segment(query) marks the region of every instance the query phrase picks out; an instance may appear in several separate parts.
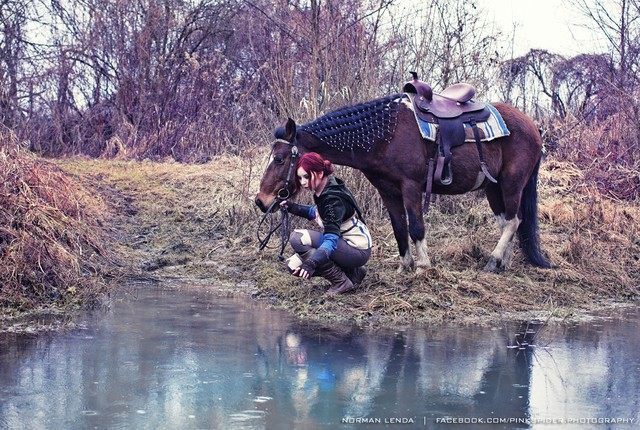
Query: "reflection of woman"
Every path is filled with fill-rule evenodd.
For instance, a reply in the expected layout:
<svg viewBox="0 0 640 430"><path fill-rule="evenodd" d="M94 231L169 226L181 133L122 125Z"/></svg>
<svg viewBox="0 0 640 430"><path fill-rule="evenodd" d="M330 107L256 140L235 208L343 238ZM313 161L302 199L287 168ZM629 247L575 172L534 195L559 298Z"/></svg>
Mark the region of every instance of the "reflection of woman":
<svg viewBox="0 0 640 430"><path fill-rule="evenodd" d="M312 276L320 276L330 281L331 286L327 293L331 295L344 293L352 289L362 281L366 273L365 265L371 255L371 237L353 196L341 180L333 176L334 168L330 161L323 159L319 154L311 152L304 155L298 160L296 180L299 186L312 192L315 206L301 205L285 201L281 203L290 213L318 222L324 232L297 229L291 234L290 243L296 254L287 261L292 274L306 279Z"/></svg>
<svg viewBox="0 0 640 430"><path fill-rule="evenodd" d="M301 366L307 364L307 356L306 349L301 344L300 338L297 334L293 333L288 333L285 338L285 342L287 354L287 360L289 364Z"/></svg>

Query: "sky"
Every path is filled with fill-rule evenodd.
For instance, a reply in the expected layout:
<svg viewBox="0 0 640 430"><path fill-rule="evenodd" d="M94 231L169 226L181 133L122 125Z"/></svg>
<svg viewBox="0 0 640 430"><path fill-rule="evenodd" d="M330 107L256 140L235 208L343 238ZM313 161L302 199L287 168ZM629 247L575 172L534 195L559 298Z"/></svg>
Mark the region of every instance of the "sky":
<svg viewBox="0 0 640 430"><path fill-rule="evenodd" d="M571 7L568 1L564 0L477 0L479 7L486 11L487 18L493 20L498 28L506 35L514 34L513 42L513 57L521 56L531 49L545 49L555 53L570 57L582 53L603 52L603 48L601 38L596 31L590 29L584 24L589 23L580 12Z"/></svg>

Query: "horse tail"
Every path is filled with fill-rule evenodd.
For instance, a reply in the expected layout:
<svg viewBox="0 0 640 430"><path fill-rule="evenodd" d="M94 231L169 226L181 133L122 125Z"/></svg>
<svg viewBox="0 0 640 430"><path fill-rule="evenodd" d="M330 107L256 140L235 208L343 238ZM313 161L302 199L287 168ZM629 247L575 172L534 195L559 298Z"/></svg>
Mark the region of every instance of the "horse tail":
<svg viewBox="0 0 640 430"><path fill-rule="evenodd" d="M542 254L540 247L539 238L537 208L538 204L537 199L538 195L537 190L537 185L538 173L541 161L539 159L523 191L520 205L522 216L522 220L517 231L521 248L524 254L530 263L541 268L552 268L551 264Z"/></svg>

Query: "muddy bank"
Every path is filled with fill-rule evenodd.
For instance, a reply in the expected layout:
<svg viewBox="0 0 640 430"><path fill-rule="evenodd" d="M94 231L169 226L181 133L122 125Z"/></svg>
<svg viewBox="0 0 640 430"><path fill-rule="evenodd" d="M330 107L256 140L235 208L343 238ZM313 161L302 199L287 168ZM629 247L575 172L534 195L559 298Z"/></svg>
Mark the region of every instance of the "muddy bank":
<svg viewBox="0 0 640 430"><path fill-rule="evenodd" d="M640 296L639 240L640 208L636 203L613 200L586 186L579 170L571 164L548 160L544 163L540 177L541 245L557 268L552 270L537 269L526 264L516 249L510 271L500 274L485 273L481 270L500 235L482 194L438 199L428 217L428 244L434 268L420 275L396 272L398 261L396 245L388 220L373 208L367 218L376 241L365 282L355 293L328 300L322 293L329 287L323 279L305 281L286 275L274 249L257 252L256 227L260 214L251 202L259 180L252 163L242 163L239 157L218 157L205 165L73 159L56 161L59 166L99 192L114 205L116 215L110 221L119 234L120 252L126 256L133 276L151 279L184 283L214 289L222 294L243 294L287 310L304 318L326 321L351 321L365 325L398 325L453 321L467 323L525 316L547 317L550 313L563 318L603 309L617 303L635 303ZM371 208L381 207L373 190L366 185L358 185L358 193L372 200ZM343 169L342 176L359 184L362 179ZM311 226L302 220L297 220L295 225ZM261 165L263 153L258 155L256 165Z"/></svg>

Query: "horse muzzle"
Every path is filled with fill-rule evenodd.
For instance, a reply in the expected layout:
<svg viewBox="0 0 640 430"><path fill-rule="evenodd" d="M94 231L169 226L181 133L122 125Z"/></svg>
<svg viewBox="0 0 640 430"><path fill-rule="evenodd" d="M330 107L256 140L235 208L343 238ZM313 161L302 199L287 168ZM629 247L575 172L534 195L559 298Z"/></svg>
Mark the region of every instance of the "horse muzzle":
<svg viewBox="0 0 640 430"><path fill-rule="evenodd" d="M260 193L259 192L254 201L257 207L264 213L266 213L270 208L270 212L273 212L280 208L279 207L279 206L273 204L275 198L270 196L271 198L268 204L265 203L265 197Z"/></svg>
<svg viewBox="0 0 640 430"><path fill-rule="evenodd" d="M266 212L266 208L265 206L260 199L256 197L255 202L255 203L258 207L263 213Z"/></svg>

